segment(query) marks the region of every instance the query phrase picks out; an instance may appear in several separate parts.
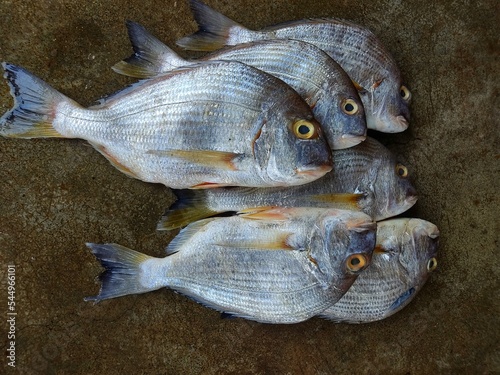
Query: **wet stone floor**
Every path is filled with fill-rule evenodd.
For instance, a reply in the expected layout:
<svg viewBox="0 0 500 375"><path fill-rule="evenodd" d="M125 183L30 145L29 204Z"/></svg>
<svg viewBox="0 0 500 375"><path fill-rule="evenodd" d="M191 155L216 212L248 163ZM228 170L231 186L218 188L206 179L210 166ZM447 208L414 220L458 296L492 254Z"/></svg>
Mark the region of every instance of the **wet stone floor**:
<svg viewBox="0 0 500 375"><path fill-rule="evenodd" d="M3 355L0 373L45 374L442 374L487 374L500 372L499 351L498 172L499 9L496 1L362 1L207 0L208 4L246 26L256 29L287 20L312 17L341 17L370 28L392 52L413 94L411 128L400 135L372 134L409 164L420 199L406 215L433 221L441 231L439 268L410 305L387 320L365 325L336 324L317 318L295 325L265 325L241 319L221 319L220 314L167 289L93 304L84 302L83 297L97 294L100 266L84 245L88 242L116 242L151 255L162 256L164 247L177 232L156 233L156 221L174 198L169 189L128 178L115 169L84 141L53 139L22 140L0 139L0 314L0 352L9 352L10 318L15 328L15 369ZM124 23L127 19L139 22L170 46L179 38L197 30L185 1L49 1L1 0L0 5L0 60L23 66L84 106L134 81L115 74L109 67L131 53ZM7 312L7 281L15 274L15 320ZM12 103L6 83L0 84L0 112L6 112ZM196 56L178 50L184 57Z"/></svg>

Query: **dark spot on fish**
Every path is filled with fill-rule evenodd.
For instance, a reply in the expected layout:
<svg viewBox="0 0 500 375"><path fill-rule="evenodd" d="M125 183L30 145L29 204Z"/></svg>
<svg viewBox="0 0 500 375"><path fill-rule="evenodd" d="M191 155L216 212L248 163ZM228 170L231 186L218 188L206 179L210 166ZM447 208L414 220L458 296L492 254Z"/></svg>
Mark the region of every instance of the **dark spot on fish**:
<svg viewBox="0 0 500 375"><path fill-rule="evenodd" d="M475 199L474 198L473 203L475 206L479 206L481 202L479 201L481 200Z"/></svg>

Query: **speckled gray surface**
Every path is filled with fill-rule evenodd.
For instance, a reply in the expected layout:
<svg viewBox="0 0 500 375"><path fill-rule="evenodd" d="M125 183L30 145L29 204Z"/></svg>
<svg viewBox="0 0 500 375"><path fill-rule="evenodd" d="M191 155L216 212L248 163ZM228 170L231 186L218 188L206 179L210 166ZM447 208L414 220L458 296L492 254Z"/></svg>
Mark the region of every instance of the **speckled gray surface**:
<svg viewBox="0 0 500 375"><path fill-rule="evenodd" d="M167 289L108 301L95 306L82 299L99 291L95 279L101 268L86 248L84 242L116 242L159 257L174 233L155 233L155 223L173 197L167 188L130 179L119 172L82 140L22 140L0 139L0 262L1 307L0 348L7 353L7 263L16 265L16 369L8 368L6 354L1 358L1 373L89 374L158 373L171 374L391 374L487 374L500 371L499 348L498 196L499 164L498 139L499 39L499 10L497 1L333 1L212 1L208 3L246 26L257 28L290 19L331 16L349 19L372 29L394 55L413 94L411 129L401 135L376 136L409 163L421 199L408 215L432 221L441 229L440 264L425 287L406 309L384 321L367 325L339 325L316 318L297 325L266 325L238 319L221 319L219 314ZM141 23L168 44L196 29L185 1L48 1L1 0L0 5L0 59L24 66L85 106L133 81L114 74L109 67L130 53L124 22L127 18ZM2 113L12 106L6 83L0 85L0 109Z"/></svg>

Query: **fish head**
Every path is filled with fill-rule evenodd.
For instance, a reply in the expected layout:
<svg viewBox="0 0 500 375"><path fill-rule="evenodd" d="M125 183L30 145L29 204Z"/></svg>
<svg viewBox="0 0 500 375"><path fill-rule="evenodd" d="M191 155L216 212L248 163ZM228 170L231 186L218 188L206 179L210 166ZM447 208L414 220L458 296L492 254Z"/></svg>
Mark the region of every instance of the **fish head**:
<svg viewBox="0 0 500 375"><path fill-rule="evenodd" d="M437 267L437 258L439 231L435 225L427 221L419 219L399 218L378 222L377 241L374 259L374 263L380 271L381 276L390 279L393 289L391 293L396 296L393 301L389 301L385 316L391 315L409 304L416 294L426 282L429 276Z"/></svg>
<svg viewBox="0 0 500 375"><path fill-rule="evenodd" d="M356 90L347 77L344 84L338 81L329 83L323 88L321 97L317 100L313 110L316 118L321 124L326 137L332 150L344 149L352 147L360 143L366 139L367 131L365 112L363 104Z"/></svg>
<svg viewBox="0 0 500 375"><path fill-rule="evenodd" d="M279 186L301 185L315 180L323 176L332 169L332 159L331 152L320 125L312 116L307 105L303 102L310 114L298 116L293 112L293 104L291 104L292 110L286 111L275 110L264 113L267 117L253 143L253 154L258 164L262 179L268 181L270 185Z"/></svg>
<svg viewBox="0 0 500 375"><path fill-rule="evenodd" d="M384 154L380 155L378 165L374 165L374 169L372 172L371 185L369 189L373 192L374 208L372 216L377 220L380 220L401 214L413 206L418 199L416 190L411 182L410 173L407 167L403 164L397 161L393 154L387 150L383 150Z"/></svg>
<svg viewBox="0 0 500 375"><path fill-rule="evenodd" d="M314 226L310 247L311 257L316 259L320 272L325 275L329 275L344 292L348 290L357 277L369 266L375 244L376 230L376 223L366 214L359 212L333 209L329 209L319 217Z"/></svg>
<svg viewBox="0 0 500 375"><path fill-rule="evenodd" d="M404 131L408 128L410 115L409 104L411 98L411 94L407 86L401 83L400 79L382 79L377 81L368 89L363 88L359 93L365 109L367 126L368 128L387 133L396 133Z"/></svg>

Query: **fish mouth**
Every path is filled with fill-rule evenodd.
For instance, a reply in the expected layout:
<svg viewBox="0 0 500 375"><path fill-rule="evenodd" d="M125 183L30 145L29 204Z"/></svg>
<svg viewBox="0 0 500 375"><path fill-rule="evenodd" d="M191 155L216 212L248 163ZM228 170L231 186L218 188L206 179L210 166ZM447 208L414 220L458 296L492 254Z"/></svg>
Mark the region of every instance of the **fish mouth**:
<svg viewBox="0 0 500 375"><path fill-rule="evenodd" d="M357 145L362 142L366 139L366 134L364 135L360 135L344 134L339 141L335 144L335 148L333 149L339 150L349 148Z"/></svg>
<svg viewBox="0 0 500 375"><path fill-rule="evenodd" d="M403 131L407 129L409 125L409 123L407 119L402 115L400 115L396 117L396 121L395 121L397 125L400 130L398 131Z"/></svg>

